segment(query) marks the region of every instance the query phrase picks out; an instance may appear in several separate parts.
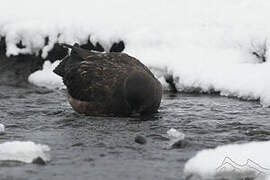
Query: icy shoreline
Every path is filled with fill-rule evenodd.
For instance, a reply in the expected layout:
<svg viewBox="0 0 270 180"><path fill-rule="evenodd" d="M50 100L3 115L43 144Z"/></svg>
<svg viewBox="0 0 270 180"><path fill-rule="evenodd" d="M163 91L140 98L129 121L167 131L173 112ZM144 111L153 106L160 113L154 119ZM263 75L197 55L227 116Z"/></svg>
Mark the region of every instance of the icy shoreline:
<svg viewBox="0 0 270 180"><path fill-rule="evenodd" d="M250 100L259 100L263 106L270 106L269 63L269 42L268 44L270 26L263 17L269 17L270 2L266 0L255 2L251 0L241 0L237 1L229 0L216 2L212 0L201 1L197 0L187 1L183 0L166 2L161 0L153 2L135 1L129 2L122 0L107 1L103 0L83 1L66 3L60 0L56 2L50 0L37 2L33 0L23 3L18 0L4 1L0 9L0 36L5 38L6 48L5 55L9 57L25 54L39 55L43 59L55 58L56 54L50 56L50 52L56 43L66 42L72 44L76 42L83 44L90 42L96 47L98 43L108 52L115 42L123 41L125 45L124 52L136 57L145 64L161 71L155 74L160 78L165 88L167 86L163 77L168 73L174 76L178 91L196 91L207 93L218 92L223 96L230 96ZM42 75L37 73L29 77L30 81L35 84L42 86L53 84L53 88L62 85L58 78L51 74L50 68L47 64ZM59 9L63 4L67 6ZM46 81L45 74L49 75ZM56 4L52 8L51 3Z"/></svg>

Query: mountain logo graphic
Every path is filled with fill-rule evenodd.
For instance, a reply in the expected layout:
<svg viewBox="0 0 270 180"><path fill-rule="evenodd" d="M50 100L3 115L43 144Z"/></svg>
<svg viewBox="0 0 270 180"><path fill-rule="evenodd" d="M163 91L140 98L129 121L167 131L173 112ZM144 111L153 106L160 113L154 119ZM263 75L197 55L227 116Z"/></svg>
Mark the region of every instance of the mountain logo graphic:
<svg viewBox="0 0 270 180"><path fill-rule="evenodd" d="M245 164L240 164L232 160L230 157L226 156L219 167L216 168L216 173L219 175L224 174L228 174L228 173L236 175L244 175L250 177L254 177L270 175L270 169L263 167L254 161L248 158Z"/></svg>

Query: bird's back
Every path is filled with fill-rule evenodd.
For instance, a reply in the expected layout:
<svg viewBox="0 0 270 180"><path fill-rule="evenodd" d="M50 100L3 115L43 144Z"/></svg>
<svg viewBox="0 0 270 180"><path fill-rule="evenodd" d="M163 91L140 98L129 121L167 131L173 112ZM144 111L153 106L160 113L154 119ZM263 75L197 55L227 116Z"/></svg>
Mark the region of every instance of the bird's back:
<svg viewBox="0 0 270 180"><path fill-rule="evenodd" d="M151 97L152 92L161 90L161 86L149 69L138 60L124 53L90 53L88 54L84 52L84 56L80 57L78 54L73 52L67 61L67 65L63 66L62 71L64 71L63 78L64 83L67 87L69 95L74 99L74 103L77 100L81 102L88 102L89 105L87 114L94 115L100 114L123 115L125 116L130 114L134 109L134 105L128 101L134 102L134 98L130 98L132 94L136 98L140 98L144 97L149 99L149 95ZM158 93L156 94L158 101L155 106L159 106L161 95L162 94ZM148 102L149 107L154 105ZM136 75L141 74L139 79ZM148 97L142 94L147 94L148 91ZM144 86L136 86L140 84Z"/></svg>

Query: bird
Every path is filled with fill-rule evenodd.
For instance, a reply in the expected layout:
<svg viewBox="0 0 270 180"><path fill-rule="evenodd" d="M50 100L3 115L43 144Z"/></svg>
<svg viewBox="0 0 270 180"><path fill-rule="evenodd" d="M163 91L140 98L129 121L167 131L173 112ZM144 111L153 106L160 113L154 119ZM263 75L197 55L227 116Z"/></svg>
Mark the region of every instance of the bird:
<svg viewBox="0 0 270 180"><path fill-rule="evenodd" d="M142 63L137 59L125 53L119 52L96 52L81 48L78 42L72 45L64 43L60 45L71 50L70 54L63 58L58 66L52 71L62 77L63 81L67 88L68 100L72 107L76 112L92 116L117 116L122 117L151 115L157 112L161 102L162 94L162 85L150 70Z"/></svg>

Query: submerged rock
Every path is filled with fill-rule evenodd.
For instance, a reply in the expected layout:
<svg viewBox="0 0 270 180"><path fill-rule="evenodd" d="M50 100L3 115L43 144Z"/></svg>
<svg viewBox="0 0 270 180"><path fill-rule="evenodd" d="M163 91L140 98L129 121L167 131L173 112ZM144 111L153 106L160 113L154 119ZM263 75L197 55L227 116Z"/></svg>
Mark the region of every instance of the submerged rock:
<svg viewBox="0 0 270 180"><path fill-rule="evenodd" d="M71 145L73 146L71 147L75 147L80 146L80 147L85 146L84 143L79 142Z"/></svg>
<svg viewBox="0 0 270 180"><path fill-rule="evenodd" d="M169 149L181 149L186 147L190 144L189 143L186 139L180 139L175 141L174 141L169 145Z"/></svg>
<svg viewBox="0 0 270 180"><path fill-rule="evenodd" d="M152 114L156 112L160 105L162 93L162 87L159 81L154 76L150 70L138 60L124 53L119 53L115 52L107 53L94 52L80 48L78 44L73 45L75 46L64 44L62 45L72 49L71 54L65 57L62 61L54 70L54 72L63 78L64 83L67 87L69 96L68 100L75 111L89 115L98 116L130 116L135 113L142 115Z"/></svg>
<svg viewBox="0 0 270 180"><path fill-rule="evenodd" d="M147 142L146 138L140 135L137 135L135 138L135 142L139 144L146 144Z"/></svg>
<svg viewBox="0 0 270 180"><path fill-rule="evenodd" d="M42 165L46 165L46 162L40 157L35 158L32 162L34 164Z"/></svg>

